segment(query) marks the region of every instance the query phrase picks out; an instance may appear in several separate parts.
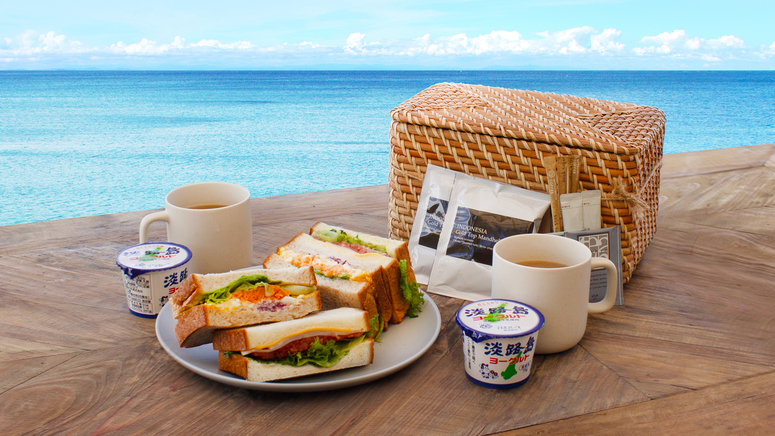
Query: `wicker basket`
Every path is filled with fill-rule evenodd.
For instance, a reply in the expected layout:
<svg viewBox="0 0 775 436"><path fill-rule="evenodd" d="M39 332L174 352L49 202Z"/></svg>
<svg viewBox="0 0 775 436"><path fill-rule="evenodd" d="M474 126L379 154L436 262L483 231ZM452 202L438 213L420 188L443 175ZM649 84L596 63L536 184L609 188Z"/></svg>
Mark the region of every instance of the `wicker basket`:
<svg viewBox="0 0 775 436"><path fill-rule="evenodd" d="M409 239L427 164L431 164L541 192L547 192L546 172L542 160L547 155L579 155L583 156L580 178L581 190L599 189L603 192L602 211L603 225L607 227L619 225L621 229L624 283L628 282L655 233L665 117L661 111L652 107L564 95L462 84L442 83L426 89L391 111L393 122L391 127L389 231L392 238Z"/></svg>

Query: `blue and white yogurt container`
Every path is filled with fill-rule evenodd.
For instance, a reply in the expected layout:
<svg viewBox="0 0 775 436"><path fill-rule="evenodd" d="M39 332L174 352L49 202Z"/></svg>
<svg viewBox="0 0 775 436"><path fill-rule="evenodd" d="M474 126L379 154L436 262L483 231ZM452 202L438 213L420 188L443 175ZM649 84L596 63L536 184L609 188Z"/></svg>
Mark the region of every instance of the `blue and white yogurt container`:
<svg viewBox="0 0 775 436"><path fill-rule="evenodd" d="M464 361L467 378L477 384L488 388L503 389L517 387L527 382L529 375L539 329L544 325L544 316L536 309L530 306L516 301L499 299L487 299L466 304L457 313L456 320L463 332Z"/></svg>
<svg viewBox="0 0 775 436"><path fill-rule="evenodd" d="M191 251L183 245L165 242L150 242L129 247L118 253L116 260L117 265L123 272L123 277L129 310L136 315L144 317L156 317L164 305L188 275L187 264L192 256Z"/></svg>

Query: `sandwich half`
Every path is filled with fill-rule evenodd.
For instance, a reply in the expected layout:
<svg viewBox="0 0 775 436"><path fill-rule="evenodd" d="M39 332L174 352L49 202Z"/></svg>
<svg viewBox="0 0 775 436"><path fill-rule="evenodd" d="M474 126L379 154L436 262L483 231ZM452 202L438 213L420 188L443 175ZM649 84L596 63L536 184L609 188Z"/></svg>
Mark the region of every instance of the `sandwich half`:
<svg viewBox="0 0 775 436"><path fill-rule="evenodd" d="M213 346L219 353L218 363L221 370L233 373L249 381L262 382L292 378L372 364L374 355L374 340L367 337L370 331L368 314L364 311L352 308L339 308L320 312L293 320L233 329L219 330L214 333Z"/></svg>
<svg viewBox="0 0 775 436"><path fill-rule="evenodd" d="M318 239L347 248L362 254L376 253L395 260L395 267L385 266L386 281L390 284L389 291L393 311L390 319L391 323L400 323L405 316L415 317L419 313L424 302L423 294L419 290L411 263L407 242L372 235L318 222L310 230L310 235Z"/></svg>
<svg viewBox="0 0 775 436"><path fill-rule="evenodd" d="M173 315L176 320L175 333L181 347L192 347L212 342L212 332L217 329L245 326L255 324L288 320L301 317L322 308L320 295L316 288L316 277L312 268L301 268L288 267L272 269L259 268L215 274L193 274L188 277L170 299Z"/></svg>
<svg viewBox="0 0 775 436"><path fill-rule="evenodd" d="M299 233L292 240L278 248L276 253L269 256L264 263L264 267L273 268L283 266L312 267L317 277L317 287L320 292L324 310L340 307L350 307L367 311L371 319L379 314L379 326L385 328L393 313L388 284L383 273L385 257L374 254L359 254L349 249L324 242L304 233Z"/></svg>

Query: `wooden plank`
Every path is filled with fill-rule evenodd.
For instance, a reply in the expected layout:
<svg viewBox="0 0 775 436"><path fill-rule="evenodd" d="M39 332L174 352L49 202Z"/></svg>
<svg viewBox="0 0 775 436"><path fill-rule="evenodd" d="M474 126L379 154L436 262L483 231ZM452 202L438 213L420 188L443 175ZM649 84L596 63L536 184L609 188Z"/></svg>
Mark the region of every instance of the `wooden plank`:
<svg viewBox="0 0 775 436"><path fill-rule="evenodd" d="M775 206L765 206L761 207L744 208L737 210L691 215L691 222L702 226L711 227L719 229L732 230L748 233L763 235L770 237L775 237Z"/></svg>
<svg viewBox="0 0 775 436"><path fill-rule="evenodd" d="M535 435L546 434L601 435L644 434L677 435L699 434L708 435L758 435L771 434L775 418L775 372L768 372L760 375L740 379L730 383L721 384L694 391L633 405L516 430L498 433L503 436Z"/></svg>
<svg viewBox="0 0 775 436"><path fill-rule="evenodd" d="M387 215L387 205L389 190L387 185L376 186L282 196L253 199L252 206L254 226L259 225L281 223L289 219L296 220L302 219L315 220L322 220L327 217L346 215L354 212L363 213L384 211Z"/></svg>
<svg viewBox="0 0 775 436"><path fill-rule="evenodd" d="M771 206L775 206L775 199L772 194L772 187L775 183L775 171L762 167L740 171L715 173L707 175L685 177L662 184L659 197L660 203L659 220L660 224L672 220L686 220L697 214L721 212Z"/></svg>
<svg viewBox="0 0 775 436"><path fill-rule="evenodd" d="M117 297L110 307L99 308L85 304L77 304L51 299L22 298L14 295L5 295L0 311L0 361L8 361L63 354L86 350L92 350L118 346L138 339L155 338L155 320L135 316L129 313L123 295Z"/></svg>
<svg viewBox="0 0 775 436"><path fill-rule="evenodd" d="M61 354L37 358L0 362L0 372L3 376L0 379L0 394L33 378L57 366L78 355L78 353L71 353L67 354Z"/></svg>
<svg viewBox="0 0 775 436"><path fill-rule="evenodd" d="M735 171L761 167L767 163L775 154L775 145L770 144L708 150L697 153L681 153L665 155L663 159L663 166L661 172L661 180L669 180L675 178L697 175L705 175L720 172Z"/></svg>

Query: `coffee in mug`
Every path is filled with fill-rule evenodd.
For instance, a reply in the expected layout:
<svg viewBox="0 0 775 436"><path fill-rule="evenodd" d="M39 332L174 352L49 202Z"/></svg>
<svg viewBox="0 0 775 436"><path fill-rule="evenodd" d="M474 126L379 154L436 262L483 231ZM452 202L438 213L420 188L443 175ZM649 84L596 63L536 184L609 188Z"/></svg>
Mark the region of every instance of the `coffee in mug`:
<svg viewBox="0 0 775 436"><path fill-rule="evenodd" d="M183 186L170 191L165 198L165 210L147 215L140 223L140 243L148 242L148 228L153 221L165 221L167 225L167 241L187 246L191 251L192 257L188 264L188 273L219 273L251 266L253 253L252 234L252 221L250 205L250 192L245 188L235 184L223 182L203 182Z"/></svg>
<svg viewBox="0 0 775 436"><path fill-rule="evenodd" d="M601 302L589 303L590 276L592 268L605 267L609 277L618 277L615 265L607 259L592 257L589 248L575 240L556 235L542 234L523 234L502 239L494 247L492 273L492 298L515 300L532 306L541 312L545 318L545 325L540 331L536 354L547 354L565 351L576 345L584 335L588 314L605 312L614 306L617 292L617 280L608 280L605 298Z"/></svg>
<svg viewBox="0 0 775 436"><path fill-rule="evenodd" d="M559 268L566 267L566 264L557 262L541 260L524 260L524 261L515 262L521 265L526 266L540 268Z"/></svg>

